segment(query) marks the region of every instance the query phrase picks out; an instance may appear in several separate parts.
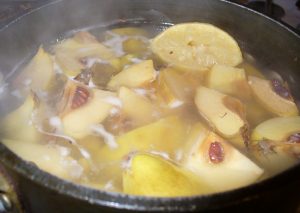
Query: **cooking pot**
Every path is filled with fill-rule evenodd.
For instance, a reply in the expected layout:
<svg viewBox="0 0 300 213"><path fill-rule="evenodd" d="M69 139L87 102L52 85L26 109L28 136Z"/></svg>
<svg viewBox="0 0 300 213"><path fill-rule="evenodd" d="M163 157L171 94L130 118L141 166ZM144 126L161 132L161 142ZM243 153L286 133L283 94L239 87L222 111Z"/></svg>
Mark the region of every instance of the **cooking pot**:
<svg viewBox="0 0 300 213"><path fill-rule="evenodd" d="M14 70L15 66L31 56L40 44L48 43L64 36L71 30L85 28L91 26L103 27L109 25L117 26L136 25L148 23L155 24L160 29L175 23L198 21L211 23L225 30L237 40L240 46L251 58L255 59L265 72L273 70L279 73L289 83L296 99L300 100L300 37L281 23L244 7L230 2L217 0L80 0L61 0L49 3L22 16L0 29L0 70L5 75ZM247 212L274 211L295 212L300 202L300 164L272 178L238 189L212 195L170 198L156 198L132 196L87 188L58 178L40 170L33 164L22 160L0 143L0 159L1 167L10 183L10 190L17 193L9 193L1 197L0 201L10 205L6 206L6 210L18 212L21 208L27 212L37 213L82 212L185 212L192 211L196 212L241 211ZM0 108L4 111L11 108L11 103L1 99ZM1 190L2 195L7 191ZM21 202L21 207L16 203Z"/></svg>

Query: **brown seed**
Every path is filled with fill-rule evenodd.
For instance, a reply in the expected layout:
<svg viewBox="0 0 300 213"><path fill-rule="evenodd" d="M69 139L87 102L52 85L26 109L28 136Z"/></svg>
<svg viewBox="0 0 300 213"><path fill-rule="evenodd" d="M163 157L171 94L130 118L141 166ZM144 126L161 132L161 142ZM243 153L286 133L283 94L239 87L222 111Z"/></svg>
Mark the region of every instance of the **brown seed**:
<svg viewBox="0 0 300 213"><path fill-rule="evenodd" d="M219 163L223 161L224 159L224 150L222 144L218 142L214 142L210 144L209 151L209 157L211 162L217 164L215 163Z"/></svg>
<svg viewBox="0 0 300 213"><path fill-rule="evenodd" d="M288 142L291 143L300 143L300 133L296 133L291 135L288 137Z"/></svg>
<svg viewBox="0 0 300 213"><path fill-rule="evenodd" d="M79 86L77 86L73 96L72 101L71 107L72 109L76 109L82 106L87 103L88 100L90 96L89 92L86 88Z"/></svg>
<svg viewBox="0 0 300 213"><path fill-rule="evenodd" d="M272 79L271 82L273 89L276 93L277 94L283 98L287 99L291 99L291 96L289 90L284 86L282 82L276 79Z"/></svg>

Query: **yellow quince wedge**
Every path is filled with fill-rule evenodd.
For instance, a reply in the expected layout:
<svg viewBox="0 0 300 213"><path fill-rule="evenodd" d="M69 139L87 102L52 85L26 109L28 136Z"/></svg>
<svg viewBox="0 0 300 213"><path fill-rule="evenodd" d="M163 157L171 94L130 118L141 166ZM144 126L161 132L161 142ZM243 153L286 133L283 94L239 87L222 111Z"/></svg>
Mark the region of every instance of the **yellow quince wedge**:
<svg viewBox="0 0 300 213"><path fill-rule="evenodd" d="M237 43L229 34L218 28L210 24L204 23L185 23L175 25L169 28L154 38L151 44L151 48L154 54L167 64L183 70L194 71L198 71L200 72L209 70L214 64L218 64L232 66L236 66L242 62L242 53Z"/></svg>
<svg viewBox="0 0 300 213"><path fill-rule="evenodd" d="M212 192L211 188L205 185L200 179L190 172L187 171L175 164L170 161L165 159L160 156L156 155L152 155L143 153L139 153L132 156L128 163L128 167L123 173L123 189L124 193L135 195L139 195L161 197L187 196L192 195L206 194Z"/></svg>

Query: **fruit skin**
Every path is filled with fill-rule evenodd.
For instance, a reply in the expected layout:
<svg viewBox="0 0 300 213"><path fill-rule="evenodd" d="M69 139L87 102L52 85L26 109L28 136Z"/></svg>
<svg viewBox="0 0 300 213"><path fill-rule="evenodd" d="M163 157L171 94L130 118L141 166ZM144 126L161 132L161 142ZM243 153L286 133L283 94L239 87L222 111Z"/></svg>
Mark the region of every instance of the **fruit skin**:
<svg viewBox="0 0 300 213"><path fill-rule="evenodd" d="M1 120L1 125L0 123L1 128L0 133L1 131L1 136L8 139L18 140L23 141L36 142L40 139L41 135L37 130L33 124L32 119L32 114L35 107L35 104L34 97L31 93L25 100L24 103L20 106L14 111L7 115Z"/></svg>
<svg viewBox="0 0 300 213"><path fill-rule="evenodd" d="M258 125L253 131L251 137L251 142L250 147L252 155L256 158L258 162L272 174L278 173L296 164L300 160L296 158L300 153L300 144L295 143L291 143L287 140L292 134L300 132L300 119L299 115L294 117L278 117L267 120Z"/></svg>
<svg viewBox="0 0 300 213"><path fill-rule="evenodd" d="M112 109L113 105L105 100L111 98L115 98L116 94L112 92L102 90L94 89L90 91L91 97L85 105L76 109L70 111L61 115L62 122L63 126L63 130L66 135L73 137L76 139L81 139L88 135L92 133L92 128L91 130L92 125L95 125L103 121L109 114L111 109Z"/></svg>
<svg viewBox="0 0 300 213"><path fill-rule="evenodd" d="M185 149L184 158L182 163L183 167L187 168L199 176L199 177L216 191L220 192L248 185L254 182L263 174L263 170L254 163L247 157L244 155L228 142L213 132L209 130L200 123L196 123L193 127L188 138L187 145ZM219 154L217 153L211 153L211 146L216 143L220 144L222 152L221 161L217 162L212 160L217 160L211 158L212 154Z"/></svg>
<svg viewBox="0 0 300 213"><path fill-rule="evenodd" d="M236 66L242 62L242 54L236 41L228 34L222 30L212 25L204 23L198 23L190 23L178 24L169 28L154 38L151 44L151 48L154 54L167 64L183 70L194 71L207 71L215 64L221 64L231 66Z"/></svg>
<svg viewBox="0 0 300 213"><path fill-rule="evenodd" d="M159 156L152 155L143 153L138 153L131 157L128 168L123 172L123 189L124 193L135 195L139 195L161 197L187 196L192 195L196 195L208 193L213 191L203 183L202 184L201 179L186 171L178 166L167 160Z"/></svg>
<svg viewBox="0 0 300 213"><path fill-rule="evenodd" d="M275 92L274 92L272 87L270 81L258 78L253 76L249 76L248 78L248 82L253 93L255 97L262 106L267 110L275 114L275 115L287 117L290 116L294 116L298 115L298 110L297 106L294 102L293 100L289 100L282 97Z"/></svg>
<svg viewBox="0 0 300 213"><path fill-rule="evenodd" d="M119 90L118 95L122 103L122 112L128 117L137 125L139 126L150 122L155 119L155 116L158 112L154 105L145 97L144 97L125 87L121 87Z"/></svg>
<svg viewBox="0 0 300 213"><path fill-rule="evenodd" d="M17 87L27 86L32 90L36 92L42 90L46 90L50 83L53 79L55 75L53 62L50 56L43 48L44 47L40 47L38 51L21 73L16 79L14 83ZM27 84L26 86L27 82L28 80L28 86Z"/></svg>
<svg viewBox="0 0 300 213"><path fill-rule="evenodd" d="M223 93L239 97L240 98L245 100L249 100L251 97L251 92L249 87L244 69L231 67L230 66L220 65L214 65L210 71L209 72L207 79L207 83L208 87L219 91Z"/></svg>
<svg viewBox="0 0 300 213"><path fill-rule="evenodd" d="M240 136L244 138L248 136L243 134L248 132L243 132L246 127L247 130L247 124L245 120L245 110L242 103L237 99L231 97L221 93L215 90L201 86L196 90L195 102L199 112L209 123L212 127L216 129L220 134L226 138L234 138ZM236 146L242 147L245 145L240 141Z"/></svg>
<svg viewBox="0 0 300 213"><path fill-rule="evenodd" d="M120 162L122 158L128 154L133 151L152 151L165 152L169 153L170 158L175 158L176 153L177 149L183 146L187 132L187 127L180 118L174 116L170 116L159 120L149 124L132 130L116 138L118 146L116 149L112 149L106 145L99 153L103 163L110 162Z"/></svg>
<svg viewBox="0 0 300 213"><path fill-rule="evenodd" d="M141 87L145 86L155 80L156 76L156 73L154 69L152 60L146 60L142 62L141 63L132 65L129 67L123 70L119 73L111 78L111 79L107 85L109 89L113 90L117 90L120 86L125 86L130 88Z"/></svg>

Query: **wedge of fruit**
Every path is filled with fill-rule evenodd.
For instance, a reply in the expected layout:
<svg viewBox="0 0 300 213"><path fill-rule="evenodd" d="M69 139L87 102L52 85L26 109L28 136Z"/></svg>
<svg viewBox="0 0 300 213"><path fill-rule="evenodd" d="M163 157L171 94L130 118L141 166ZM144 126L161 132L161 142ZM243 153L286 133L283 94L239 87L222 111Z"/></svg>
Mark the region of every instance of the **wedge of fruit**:
<svg viewBox="0 0 300 213"><path fill-rule="evenodd" d="M218 64L231 66L235 66L242 62L242 54L236 41L228 34L222 30L212 25L204 23L185 23L183 24L178 24L169 28L154 38L151 44L151 48L154 54L167 64L183 70L200 71L205 71L211 68L214 64Z"/></svg>
<svg viewBox="0 0 300 213"><path fill-rule="evenodd" d="M102 159L103 162L109 162L118 161L120 162L122 158L131 152L140 151L152 151L164 153L169 153L169 157L174 159L177 151L184 143L188 128L181 119L175 116L170 116L144 126L134 129L118 137L117 136L117 141L118 147L115 149L105 146L98 154Z"/></svg>
<svg viewBox="0 0 300 213"><path fill-rule="evenodd" d="M251 138L251 144L252 152L259 162L272 173L277 173L282 171L296 164L300 159L300 116L294 117L279 117L270 119L258 125L253 131Z"/></svg>
<svg viewBox="0 0 300 213"><path fill-rule="evenodd" d="M193 102L194 93L195 89L199 84L199 82L196 86L195 84L190 78L192 77L187 74L178 72L178 71L172 68L167 68L160 70L160 73L156 83L157 83L157 88L156 90L158 95L162 100L164 102L171 108L175 108L184 104Z"/></svg>
<svg viewBox="0 0 300 213"><path fill-rule="evenodd" d="M56 60L66 75L73 77L79 74L81 70L87 67L89 58L103 60L110 60L116 57L114 52L109 49L97 41L97 39L93 36L87 32L80 32L73 37L65 40L61 42L54 47L55 57Z"/></svg>
<svg viewBox="0 0 300 213"><path fill-rule="evenodd" d="M149 41L145 39L139 38L129 38L124 41L123 41L122 45L123 47L123 51L124 51L129 54L134 54L142 56L146 54L148 51Z"/></svg>
<svg viewBox="0 0 300 213"><path fill-rule="evenodd" d="M145 97L136 93L130 89L129 89L125 87L121 87L119 90L119 94L118 95L120 99L122 102L122 112L128 117L137 125L142 125L148 123L152 121L156 118L157 113L159 113L155 106Z"/></svg>
<svg viewBox="0 0 300 213"><path fill-rule="evenodd" d="M299 115L294 117L279 117L270 119L258 125L253 131L251 137L252 142L263 140L282 141L286 140L289 136L295 133L299 133L300 131L300 119Z"/></svg>
<svg viewBox="0 0 300 213"><path fill-rule="evenodd" d="M201 181L202 180L189 172L169 161L159 156L140 153L141 154L136 154L131 157L128 163L128 167L123 173L123 189L124 193L135 195L139 195L161 197L166 197L183 196L203 194L211 193L213 191Z"/></svg>
<svg viewBox="0 0 300 213"><path fill-rule="evenodd" d="M244 69L231 67L230 66L220 65L214 65L210 71L209 72L207 79L207 83L208 87L230 95L236 96L242 99L246 99L247 100L251 98L251 92L249 87Z"/></svg>
<svg viewBox="0 0 300 213"><path fill-rule="evenodd" d="M197 90L195 98L195 102L199 112L209 123L212 127L216 129L220 134L227 138L232 138L236 137L240 135L244 138L247 138L247 132L243 131L247 128L247 123L245 119L245 110L243 104L239 100L226 95L219 92L215 90L200 86ZM240 147L244 147L244 144L236 144Z"/></svg>
<svg viewBox="0 0 300 213"><path fill-rule="evenodd" d="M102 90L94 89L89 89L83 85L75 84L71 83L71 86L66 87L65 95L68 103L63 103L64 107L60 114L61 120L62 120L63 130L65 134L77 139L81 139L83 138L92 132L92 126L101 122L108 116L113 105L110 100L114 100L117 99L115 93Z"/></svg>
<svg viewBox="0 0 300 213"><path fill-rule="evenodd" d="M30 94L25 100L25 102L14 111L4 117L1 121L1 136L10 139L17 140L21 140L32 142L36 142L40 139L41 135L34 126L32 120L32 114L35 107L35 103L34 98L32 94Z"/></svg>
<svg viewBox="0 0 300 213"><path fill-rule="evenodd" d="M199 177L216 191L224 191L248 185L254 182L263 174L263 170L254 163L247 157L235 148L228 142L213 132L209 130L199 123L194 125L188 138L187 145L182 166L196 173Z"/></svg>
<svg viewBox="0 0 300 213"><path fill-rule="evenodd" d="M2 141L5 145L19 156L25 160L33 163L41 169L52 174L65 179L70 180L75 180L79 178L82 174L83 170L81 166L77 162L77 161L70 156L63 155L62 152L69 152L66 148L55 145L35 144L21 140L19 141L15 140L3 139Z"/></svg>
<svg viewBox="0 0 300 213"><path fill-rule="evenodd" d="M154 69L152 60L147 60L140 63L132 65L129 67L121 71L121 72L116 75L112 77L108 84L108 88L112 89L113 90L117 90L119 87L124 86L131 88L137 87L141 87L145 86L153 81L156 77L156 73Z"/></svg>
<svg viewBox="0 0 300 213"><path fill-rule="evenodd" d="M249 76L248 78L249 80L249 84L255 97L262 105L264 107L269 111L279 116L294 116L298 115L298 109L289 91L282 83L277 80L274 80L270 81L259 78L253 76Z"/></svg>
<svg viewBox="0 0 300 213"><path fill-rule="evenodd" d="M17 86L22 86L20 87L26 86L32 90L35 91L46 90L49 85L51 81L55 77L53 61L48 53L47 54L41 46L36 54L22 72L16 79L13 83Z"/></svg>

